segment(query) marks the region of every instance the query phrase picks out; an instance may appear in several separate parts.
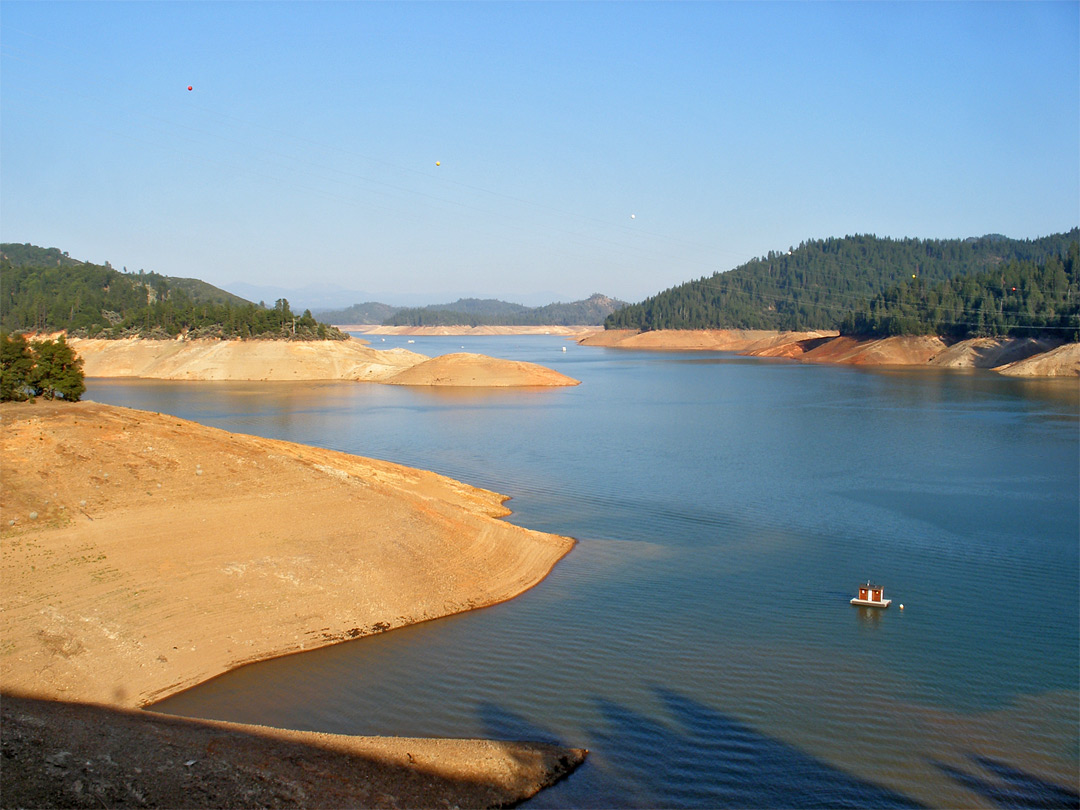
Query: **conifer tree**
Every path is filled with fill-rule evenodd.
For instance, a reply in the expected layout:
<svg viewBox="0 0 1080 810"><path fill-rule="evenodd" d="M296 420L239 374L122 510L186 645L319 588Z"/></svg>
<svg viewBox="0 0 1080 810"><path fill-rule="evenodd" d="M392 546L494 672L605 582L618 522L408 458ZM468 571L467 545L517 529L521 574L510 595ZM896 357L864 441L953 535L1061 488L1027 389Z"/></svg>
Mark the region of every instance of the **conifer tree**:
<svg viewBox="0 0 1080 810"><path fill-rule="evenodd" d="M59 398L73 402L79 401L86 388L82 369L83 361L66 342L62 335L56 340L46 340L33 343L35 365L31 377L31 384L37 394L48 400Z"/></svg>
<svg viewBox="0 0 1080 810"><path fill-rule="evenodd" d="M24 401L30 398L32 391L30 385L34 362L31 350L23 335L19 334L10 335L5 332L0 334L0 401Z"/></svg>
<svg viewBox="0 0 1080 810"><path fill-rule="evenodd" d="M23 335L0 333L0 401L23 401L41 396L49 400L60 398L72 402L79 401L85 390L83 362L63 338L28 343Z"/></svg>

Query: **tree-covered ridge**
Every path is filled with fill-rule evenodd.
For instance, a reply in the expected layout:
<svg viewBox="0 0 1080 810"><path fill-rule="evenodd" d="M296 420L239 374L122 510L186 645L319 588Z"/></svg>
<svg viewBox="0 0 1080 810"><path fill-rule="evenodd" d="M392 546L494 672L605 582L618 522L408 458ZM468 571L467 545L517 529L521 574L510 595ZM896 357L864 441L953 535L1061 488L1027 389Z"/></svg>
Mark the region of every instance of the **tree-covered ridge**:
<svg viewBox="0 0 1080 810"><path fill-rule="evenodd" d="M911 279L877 296L863 310L847 314L839 329L844 334L878 336L932 334L958 339L987 336L1030 336L1044 331L1071 340L1080 340L1080 242L1072 242L1064 256L1052 256L1043 263L1013 260L990 271L955 277L945 282L931 284L920 278Z"/></svg>
<svg viewBox="0 0 1080 810"><path fill-rule="evenodd" d="M252 303L241 297L221 289L199 279L165 276L166 282L171 292L183 291L194 301L198 303L222 303L242 306Z"/></svg>
<svg viewBox="0 0 1080 810"><path fill-rule="evenodd" d="M250 303L193 279L173 279L154 273L124 274L110 267L72 261L54 249L47 250L31 246L3 244L0 265L3 284L0 293L0 327L7 331L66 332L75 336L111 338L130 337L172 338L181 335L188 337L281 339L348 339L341 331L316 321L308 311L299 317L290 310L287 300L281 298L272 309Z"/></svg>
<svg viewBox="0 0 1080 810"><path fill-rule="evenodd" d="M0 259L6 259L15 267L72 267L93 264L70 258L67 252L62 252L57 248L42 248L31 244L9 243L1 243L0 248ZM170 290L184 290L195 302L229 303L240 305L249 303L246 299L223 290L199 279L163 276ZM129 274L125 267L122 272L126 275L137 276L141 278L160 277L155 273L148 274L142 270ZM114 269L107 260L102 266L110 270Z"/></svg>
<svg viewBox="0 0 1080 810"><path fill-rule="evenodd" d="M43 248L27 243L1 243L0 248L0 257L8 260L15 267L34 266L76 266L85 262L70 258L66 251L61 251L57 248Z"/></svg>
<svg viewBox="0 0 1080 810"><path fill-rule="evenodd" d="M494 299L462 298L450 303L430 305L421 309L447 311L483 317L493 317L516 316L528 313L531 309L523 305Z"/></svg>
<svg viewBox="0 0 1080 810"><path fill-rule="evenodd" d="M488 325L515 326L568 326L601 324L608 315L626 303L600 294L595 294L584 300L567 303L559 302L535 308L491 299L461 299L452 303L419 308L401 309L385 321L384 325L407 326L484 326Z"/></svg>
<svg viewBox="0 0 1080 810"><path fill-rule="evenodd" d="M605 321L605 328L670 329L737 328L790 330L838 329L851 314L863 311L876 296L915 278L929 284L993 269L1011 261L1044 263L1067 252L1069 243L1080 238L1080 228L1069 232L1031 240L1016 240L997 235L959 240L892 239L866 235L808 241L787 252L773 252L728 271L682 284L612 314Z"/></svg>
<svg viewBox="0 0 1080 810"><path fill-rule="evenodd" d="M401 308L377 302L366 302L354 304L344 309L336 310L316 310L315 316L333 324L380 324L395 314Z"/></svg>

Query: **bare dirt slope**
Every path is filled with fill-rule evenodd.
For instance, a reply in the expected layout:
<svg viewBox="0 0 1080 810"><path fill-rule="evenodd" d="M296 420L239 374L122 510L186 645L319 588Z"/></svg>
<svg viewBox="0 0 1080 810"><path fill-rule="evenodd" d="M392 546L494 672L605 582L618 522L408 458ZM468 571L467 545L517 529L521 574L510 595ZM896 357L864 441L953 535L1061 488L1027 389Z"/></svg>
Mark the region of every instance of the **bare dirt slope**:
<svg viewBox="0 0 1080 810"><path fill-rule="evenodd" d="M62 713L68 701L136 708L244 663L316 647L507 600L538 583L573 545L572 539L525 530L497 519L507 514L503 496L427 472L321 449L227 433L168 416L91 403L37 402L0 405L0 580L0 675L8 707L13 693L52 701L17 727L28 729L83 722ZM512 770L535 771L537 758L446 741L447 749L425 746L425 758L460 763L470 782L496 783ZM19 767L4 759L4 805L19 783L51 765L87 788L89 770L70 770L67 756L47 762L28 757ZM251 789L276 767L265 753L253 757L260 765L239 765ZM391 756L385 776L389 796L402 766L402 750L387 742ZM210 789L203 806L245 805L264 793L233 800ZM294 755L288 782L309 766ZM372 806L395 804L372 793L365 798ZM171 750L164 742L148 755L159 759ZM5 758L12 727L4 717ZM160 742L161 733L150 728L142 737ZM343 759L336 767L339 779L349 767ZM562 768L578 755L564 753Z"/></svg>
<svg viewBox="0 0 1080 810"><path fill-rule="evenodd" d="M105 340L69 338L69 342L84 362L84 373L89 377L133 377L180 380L347 380L382 381L427 358L422 355L400 349L381 351L371 349L361 340L336 341L210 340L151 340L139 339Z"/></svg>
<svg viewBox="0 0 1080 810"><path fill-rule="evenodd" d="M499 359L471 353L454 353L424 361L386 380L389 384L419 386L498 387L561 386L579 385L579 381L540 365L532 363Z"/></svg>
<svg viewBox="0 0 1080 810"><path fill-rule="evenodd" d="M576 341L581 345L600 347L618 347L624 340L640 333L635 330L611 330L597 329L585 334Z"/></svg>
<svg viewBox="0 0 1080 810"><path fill-rule="evenodd" d="M625 330L609 330L589 335L578 341L581 345L664 351L686 351L697 350L732 351L749 356L785 358L809 362L872 366L932 366L962 368L985 368L1016 376L1080 376L1080 365L1072 359L1080 349L1058 348L1060 341L1040 338L977 338L948 345L936 336L900 336L876 339L839 336L834 332L786 332L743 330L660 330L642 333Z"/></svg>
<svg viewBox="0 0 1080 810"><path fill-rule="evenodd" d="M539 365L464 353L435 358L401 349L373 350L362 340L334 341L145 340L141 339L97 340L72 338L69 342L84 361L84 373L89 377L134 377L176 380L349 380L414 385L526 387L575 385L579 382Z"/></svg>
<svg viewBox="0 0 1080 810"><path fill-rule="evenodd" d="M929 361L931 365L955 368L996 368L1050 351L1060 345L1059 341L1030 338L991 338L987 337L964 340L951 345Z"/></svg>
<svg viewBox="0 0 1080 810"><path fill-rule="evenodd" d="M5 687L45 696L139 707L246 662L311 648L510 599L538 582L573 545L571 539L530 531L496 519L508 513L502 496L423 471L321 449L229 433L162 415L96 404L38 402L0 405L2 572L0 673Z"/></svg>
<svg viewBox="0 0 1080 810"><path fill-rule="evenodd" d="M837 332L778 332L770 330L717 330L659 330L647 332L640 332L625 330L612 330L591 334L579 341L583 345L613 347L641 350L676 351L728 351L749 352L793 344L800 341L836 336Z"/></svg>
<svg viewBox="0 0 1080 810"><path fill-rule="evenodd" d="M998 369L1002 374L1020 377L1080 376L1080 343L1069 343L1061 346L1043 354L1039 354L1006 365Z"/></svg>
<svg viewBox="0 0 1080 810"><path fill-rule="evenodd" d="M854 365L892 366L905 365L925 365L947 347L940 338L929 336L906 337L898 336L889 338L868 341L847 337L838 337L820 345L805 353L801 359L807 362L834 363Z"/></svg>

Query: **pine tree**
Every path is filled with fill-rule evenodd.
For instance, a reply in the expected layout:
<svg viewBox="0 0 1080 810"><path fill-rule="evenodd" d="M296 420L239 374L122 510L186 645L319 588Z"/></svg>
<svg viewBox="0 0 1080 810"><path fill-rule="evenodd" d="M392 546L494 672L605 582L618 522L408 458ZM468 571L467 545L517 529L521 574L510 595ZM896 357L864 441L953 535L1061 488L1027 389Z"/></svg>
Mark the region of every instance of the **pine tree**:
<svg viewBox="0 0 1080 810"><path fill-rule="evenodd" d="M0 333L0 401L25 401L32 395L31 378L34 365L34 360L31 350L24 337L20 334L10 335L6 333Z"/></svg>
<svg viewBox="0 0 1080 810"><path fill-rule="evenodd" d="M56 341L50 340L40 341L33 344L35 365L31 377L31 384L37 394L48 400L59 398L73 402L79 401L86 389L82 370L83 362L61 336Z"/></svg>

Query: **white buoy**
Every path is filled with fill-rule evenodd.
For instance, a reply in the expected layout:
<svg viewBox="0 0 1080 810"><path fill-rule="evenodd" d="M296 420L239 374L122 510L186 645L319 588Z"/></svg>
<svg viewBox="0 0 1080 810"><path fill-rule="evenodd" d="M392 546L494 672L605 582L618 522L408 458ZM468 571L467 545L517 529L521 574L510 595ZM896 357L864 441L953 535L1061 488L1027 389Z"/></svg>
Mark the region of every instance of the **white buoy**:
<svg viewBox="0 0 1080 810"><path fill-rule="evenodd" d="M904 605L902 603L899 605L899 609L902 610L904 609Z"/></svg>
<svg viewBox="0 0 1080 810"><path fill-rule="evenodd" d="M567 349L564 345L562 348L563 353L567 351Z"/></svg>

